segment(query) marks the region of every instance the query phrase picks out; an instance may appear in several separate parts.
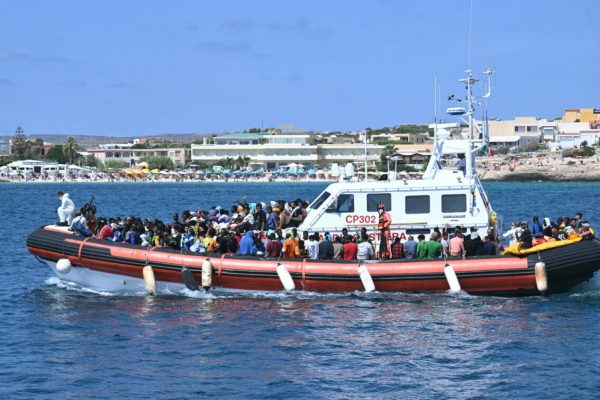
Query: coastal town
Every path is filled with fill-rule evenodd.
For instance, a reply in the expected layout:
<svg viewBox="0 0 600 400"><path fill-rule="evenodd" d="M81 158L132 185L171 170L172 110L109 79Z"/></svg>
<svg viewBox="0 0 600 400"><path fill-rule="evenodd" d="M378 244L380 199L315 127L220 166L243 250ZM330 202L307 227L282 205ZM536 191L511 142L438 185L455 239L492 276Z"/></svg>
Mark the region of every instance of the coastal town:
<svg viewBox="0 0 600 400"><path fill-rule="evenodd" d="M419 179L431 155L435 135L442 138L462 138L466 133L466 125L459 123L434 123L425 125L406 124L376 129L368 128L361 131L341 132L309 132L291 127L258 129L217 134L168 135L133 138L117 143L120 138L110 137L101 139L92 144L94 138L78 136L62 137L63 142L50 142L35 135L27 135L20 126L13 135L0 138L0 180L20 182L68 181L79 182L123 181L130 182L332 180L378 178L385 174L411 179ZM562 117L551 120L532 117L517 117L511 120L488 120L486 129L489 134L489 147L477 160L477 168L483 181L600 181L600 158L597 152L600 136L600 110L592 108L565 109ZM450 166L459 160L451 158L444 161Z"/></svg>

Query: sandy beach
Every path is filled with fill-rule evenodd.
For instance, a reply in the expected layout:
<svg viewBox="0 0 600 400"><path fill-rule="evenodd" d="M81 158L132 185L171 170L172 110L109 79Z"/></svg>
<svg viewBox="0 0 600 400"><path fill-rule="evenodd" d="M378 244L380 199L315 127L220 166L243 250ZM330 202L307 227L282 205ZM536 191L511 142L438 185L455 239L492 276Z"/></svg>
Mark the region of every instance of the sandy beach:
<svg viewBox="0 0 600 400"><path fill-rule="evenodd" d="M527 154L486 156L477 158L477 170L481 181L546 181L550 182L559 181L574 181L591 182L600 181L600 157L563 157L554 153L540 152ZM333 182L338 180L328 174L322 174L317 177L308 177L280 176L267 173L263 176L246 176L242 178L224 177L217 175L209 177L200 177L196 174L189 173L158 175L150 177L143 175L131 175L115 172L99 172L80 176L73 175L66 178L50 176L46 177L36 176L16 176L4 175L0 176L0 182L27 183L113 183L117 182L134 183L160 183L189 182L193 183L246 182ZM420 179L418 174L411 179ZM374 179L369 171L370 179ZM408 180L412 178L407 175ZM358 178L362 179L359 173Z"/></svg>
<svg viewBox="0 0 600 400"><path fill-rule="evenodd" d="M507 155L487 157L481 157L477 159L477 167L481 180L486 181L600 181L600 159L595 157L582 158L578 157L561 157L560 155L544 153L534 153L528 156L520 155Z"/></svg>

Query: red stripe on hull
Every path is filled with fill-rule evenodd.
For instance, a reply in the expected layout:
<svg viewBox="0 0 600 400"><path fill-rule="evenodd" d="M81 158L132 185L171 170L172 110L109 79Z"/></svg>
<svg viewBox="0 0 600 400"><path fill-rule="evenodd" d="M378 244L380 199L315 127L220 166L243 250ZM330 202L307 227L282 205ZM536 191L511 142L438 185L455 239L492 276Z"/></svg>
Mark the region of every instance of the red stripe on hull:
<svg viewBox="0 0 600 400"><path fill-rule="evenodd" d="M405 264L367 264L375 282L376 290L383 292L441 292L449 289L447 281L443 278L425 279L414 278L402 279L403 273L407 275L434 273L439 274L444 272L440 262L418 262ZM298 290L333 292L348 292L365 290L358 277L356 264L324 263L294 262L284 263L290 272L309 275L306 279L295 278L294 282ZM233 271L273 273L277 264L275 261L268 261L236 259L223 259L222 276L214 275L213 280L215 286L231 289L267 291L279 291L283 289L280 281L277 276L268 277L233 275ZM531 273L525 275L466 277L459 277L462 289L470 293L535 291L535 275ZM143 279L142 267L126 265L114 262L66 256L74 264L83 266L95 271ZM144 260L147 252L149 265L152 261L173 262L181 258L171 254L166 258L160 253L140 251L129 251L130 256L134 253L137 257L128 257L137 261ZM153 267L156 279L163 282L183 283L179 269L171 270L158 267ZM499 267L499 259L491 260L473 260L469 266L465 259L456 264L457 272L483 272L487 270L473 267L475 261L484 261L485 267ZM55 252L29 247L29 251L41 257L55 261L65 256ZM507 258L503 270L512 269L522 269L527 267L527 259ZM385 273L398 275L398 279L388 280L377 280L378 275ZM311 279L310 274L325 273L335 279ZM204 258L187 261L187 266L199 267ZM216 270L221 262L220 258L211 258ZM201 281L201 271L193 271L197 282ZM336 273L341 279L352 277L357 279L335 280ZM150 255L161 255L161 257L150 257ZM118 252L122 258L125 252Z"/></svg>

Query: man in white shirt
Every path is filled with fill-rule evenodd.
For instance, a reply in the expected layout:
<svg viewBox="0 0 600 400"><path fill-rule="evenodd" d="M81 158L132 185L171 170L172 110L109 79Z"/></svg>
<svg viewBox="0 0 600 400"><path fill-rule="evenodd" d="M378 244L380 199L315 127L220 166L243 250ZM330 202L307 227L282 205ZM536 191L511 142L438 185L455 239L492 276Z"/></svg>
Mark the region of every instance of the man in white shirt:
<svg viewBox="0 0 600 400"><path fill-rule="evenodd" d="M373 250L373 246L368 240L368 235L364 234L361 241L358 245L357 254L358 261L359 260L366 260L373 259L375 255L374 248Z"/></svg>
<svg viewBox="0 0 600 400"><path fill-rule="evenodd" d="M308 254L308 258L314 260L319 259L319 246L318 237L314 237L317 235L315 234L311 234L313 235L309 235L309 239L306 241L305 246L306 249Z"/></svg>
<svg viewBox="0 0 600 400"><path fill-rule="evenodd" d="M509 242L509 245L513 245L513 244L518 242L520 236L523 230L517 222L512 222L511 227L511 229L506 232L502 235L505 240L506 238Z"/></svg>
<svg viewBox="0 0 600 400"><path fill-rule="evenodd" d="M55 225L62 226L70 226L72 219L73 219L75 206L73 202L69 197L69 193L57 192L57 196L61 201L61 206L57 210L59 218L59 222Z"/></svg>

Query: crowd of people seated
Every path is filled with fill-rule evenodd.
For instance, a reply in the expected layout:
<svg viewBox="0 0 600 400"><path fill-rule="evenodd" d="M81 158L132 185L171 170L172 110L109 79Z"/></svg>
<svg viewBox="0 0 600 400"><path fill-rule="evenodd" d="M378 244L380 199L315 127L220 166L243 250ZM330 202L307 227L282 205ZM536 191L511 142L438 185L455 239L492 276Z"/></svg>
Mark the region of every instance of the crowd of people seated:
<svg viewBox="0 0 600 400"><path fill-rule="evenodd" d="M209 210L183 211L181 217L176 212L170 221L152 220L131 216L122 219L118 217L96 217L96 208L87 204L75 211L69 229L83 236L147 247L161 247L195 253L235 254L245 256L258 256L270 258L292 258L350 260L366 260L378 258L374 242L380 239L369 235L365 227L352 235L345 227L338 236L326 232L299 232L297 228L306 216L307 202L300 199L289 201L274 201L267 205L263 203L248 203L244 197L230 208L213 207ZM469 257L497 255L500 247L493 229L489 227L483 239L476 228L451 227L447 225L441 229L435 227L428 240L422 233L416 239L410 234L404 242L397 236L390 242L390 259L433 259L443 257L465 258ZM594 231L578 212L574 218L559 218L554 224L546 217L541 225L535 216L530 230L527 223L513 223L512 229L502 235L511 243L520 242L524 248L552 240L563 240L580 236L584 239L594 238Z"/></svg>
<svg viewBox="0 0 600 400"><path fill-rule="evenodd" d="M582 213L577 212L574 217L559 217L554 221L547 217L540 223L539 218L534 215L531 226L526 222L513 221L511 225L511 229L503 234L503 238L507 239L510 245L519 242L522 249L530 248L537 245L548 242L566 240L572 240L578 238L585 240L591 240L595 238L595 232L588 221L583 220Z"/></svg>

